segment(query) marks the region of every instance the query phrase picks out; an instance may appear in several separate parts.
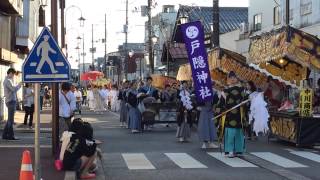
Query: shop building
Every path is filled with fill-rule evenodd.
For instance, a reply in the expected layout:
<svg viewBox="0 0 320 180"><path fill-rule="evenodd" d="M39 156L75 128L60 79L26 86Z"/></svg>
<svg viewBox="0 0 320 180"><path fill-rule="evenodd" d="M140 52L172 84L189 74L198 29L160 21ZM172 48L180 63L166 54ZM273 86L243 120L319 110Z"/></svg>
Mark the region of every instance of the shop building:
<svg viewBox="0 0 320 180"><path fill-rule="evenodd" d="M5 79L7 70L11 67L13 67L19 72L16 77L15 81L16 83L21 81L21 68L24 60L31 49L37 37L39 30L39 17L44 17L43 11L40 12L40 0L1 0L0 3L0 120L3 120L6 116L6 107L4 103L3 80ZM22 102L22 91L18 91L18 100Z"/></svg>

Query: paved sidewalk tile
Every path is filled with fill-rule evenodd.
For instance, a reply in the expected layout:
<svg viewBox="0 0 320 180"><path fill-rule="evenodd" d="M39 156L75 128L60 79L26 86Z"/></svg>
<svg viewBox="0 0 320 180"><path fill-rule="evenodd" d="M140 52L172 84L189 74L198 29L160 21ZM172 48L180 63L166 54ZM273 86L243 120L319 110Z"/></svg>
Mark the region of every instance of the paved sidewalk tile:
<svg viewBox="0 0 320 180"><path fill-rule="evenodd" d="M35 169L34 164L34 152L33 148L0 148L0 158L3 163L0 167L0 177L10 177L10 179L19 179L19 175L20 171L22 154L24 150L28 150L31 152L31 156L33 165L33 169ZM42 179L49 180L60 180L64 179L64 171L57 171L54 167L54 159L52 155L51 154L51 148L41 148L40 152L41 154L41 169Z"/></svg>

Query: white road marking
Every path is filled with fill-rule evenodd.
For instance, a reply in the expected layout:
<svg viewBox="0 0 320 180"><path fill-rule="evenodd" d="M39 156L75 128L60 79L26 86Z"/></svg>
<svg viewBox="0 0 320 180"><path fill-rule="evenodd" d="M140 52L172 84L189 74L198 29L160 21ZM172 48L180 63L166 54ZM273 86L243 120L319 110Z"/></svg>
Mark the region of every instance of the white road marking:
<svg viewBox="0 0 320 180"><path fill-rule="evenodd" d="M302 151L293 151L289 152L291 153L298 156L314 161L320 163L320 155L310 152Z"/></svg>
<svg viewBox="0 0 320 180"><path fill-rule="evenodd" d="M285 168L298 168L307 167L309 166L304 165L288 159L280 156L276 154L268 152L254 152L250 154L252 154L260 158L275 164Z"/></svg>
<svg viewBox="0 0 320 180"><path fill-rule="evenodd" d="M34 145L32 144L2 144L1 143L0 148L34 148ZM51 148L51 145L40 145L40 148Z"/></svg>
<svg viewBox="0 0 320 180"><path fill-rule="evenodd" d="M257 166L251 163L237 157L233 158L229 158L218 152L208 152L209 155L222 162L228 165L228 166L235 167L257 167Z"/></svg>
<svg viewBox="0 0 320 180"><path fill-rule="evenodd" d="M286 150L290 152L292 151L296 151L295 150L288 148L284 148L284 150Z"/></svg>
<svg viewBox="0 0 320 180"><path fill-rule="evenodd" d="M143 153L123 153L122 156L126 163L128 168L131 170L135 170L150 169L155 169L155 168L152 164L146 157Z"/></svg>
<svg viewBox="0 0 320 180"><path fill-rule="evenodd" d="M206 168L208 167L204 165L189 155L185 153L165 153L165 155L169 158L177 165L181 168Z"/></svg>

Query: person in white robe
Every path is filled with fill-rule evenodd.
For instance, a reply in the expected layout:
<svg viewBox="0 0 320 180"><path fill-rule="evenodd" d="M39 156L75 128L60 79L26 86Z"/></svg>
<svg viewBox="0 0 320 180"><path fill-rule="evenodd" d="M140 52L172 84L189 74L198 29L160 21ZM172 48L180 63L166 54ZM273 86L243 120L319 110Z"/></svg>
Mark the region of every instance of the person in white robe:
<svg viewBox="0 0 320 180"><path fill-rule="evenodd" d="M111 106L111 110L115 112L118 112L120 108L120 103L118 99L119 92L116 85L113 85L111 90L110 93Z"/></svg>
<svg viewBox="0 0 320 180"><path fill-rule="evenodd" d="M106 110L106 106L105 101L107 99L107 95L104 87L105 86L99 88L100 97L101 96L104 107Z"/></svg>
<svg viewBox="0 0 320 180"><path fill-rule="evenodd" d="M88 102L90 110L94 110L94 99L93 92L91 87L88 87L87 94Z"/></svg>
<svg viewBox="0 0 320 180"><path fill-rule="evenodd" d="M98 88L95 86L92 91L93 92L94 102L94 111L98 113L103 113L104 109L105 110L104 108L103 101Z"/></svg>

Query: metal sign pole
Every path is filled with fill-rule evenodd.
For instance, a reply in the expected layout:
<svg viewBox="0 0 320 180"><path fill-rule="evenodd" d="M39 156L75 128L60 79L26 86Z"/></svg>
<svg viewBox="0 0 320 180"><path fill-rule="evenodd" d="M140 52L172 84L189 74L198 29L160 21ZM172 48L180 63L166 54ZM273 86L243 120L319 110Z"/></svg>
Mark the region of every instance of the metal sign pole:
<svg viewBox="0 0 320 180"><path fill-rule="evenodd" d="M35 104L35 142L34 146L35 150L35 180L40 180L41 178L41 169L40 164L41 166L40 159L40 145L39 141L40 129L40 83L35 83L34 100Z"/></svg>

